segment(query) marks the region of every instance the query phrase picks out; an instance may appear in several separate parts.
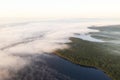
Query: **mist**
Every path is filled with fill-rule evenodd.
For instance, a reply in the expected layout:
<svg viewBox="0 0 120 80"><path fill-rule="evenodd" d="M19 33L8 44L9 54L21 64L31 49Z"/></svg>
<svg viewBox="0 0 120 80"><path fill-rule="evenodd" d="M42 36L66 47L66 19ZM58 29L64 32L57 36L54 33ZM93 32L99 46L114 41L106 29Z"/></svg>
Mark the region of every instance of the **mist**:
<svg viewBox="0 0 120 80"><path fill-rule="evenodd" d="M53 22L45 21L47 22L31 21L27 21L29 22L9 23L0 25L0 62L1 60L0 67L0 80L3 80L12 76L13 76L12 72L16 72L21 69L30 64L32 57L33 56L38 54L51 53L58 49L62 49L69 48L69 46L64 43L72 42L68 39L71 37L75 37L95 42L104 42L104 41L93 38L89 35L89 32L98 32L98 30L94 30L87 28L89 27L93 25L93 24L93 23L87 23L83 22L77 23L57 22ZM100 23L94 23L95 24L98 25L100 25ZM78 36L75 35L76 33L80 35ZM26 56L29 55L29 57Z"/></svg>

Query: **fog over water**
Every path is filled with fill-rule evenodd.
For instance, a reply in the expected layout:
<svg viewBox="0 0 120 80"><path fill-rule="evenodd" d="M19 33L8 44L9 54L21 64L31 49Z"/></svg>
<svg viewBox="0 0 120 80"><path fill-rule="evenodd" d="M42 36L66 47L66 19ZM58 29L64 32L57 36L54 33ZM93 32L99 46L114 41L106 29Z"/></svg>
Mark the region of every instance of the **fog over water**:
<svg viewBox="0 0 120 80"><path fill-rule="evenodd" d="M97 22L68 22L46 21L31 21L27 20L29 21L21 21L1 24L0 27L0 65L0 80L3 80L12 76L13 76L12 72L15 72L30 64L33 57L31 57L38 54L49 53L50 53L58 49L70 48L66 45L63 43L67 43L70 42L69 38L71 37L75 37L80 38L84 40L88 40L94 42L104 42L103 40L99 40L91 37L89 34L89 32L98 32L98 30L94 30L87 28L93 25L106 25L110 23L106 23L102 22L103 23ZM28 55L30 55L30 57L25 57ZM75 34L79 34L79 36L77 35Z"/></svg>

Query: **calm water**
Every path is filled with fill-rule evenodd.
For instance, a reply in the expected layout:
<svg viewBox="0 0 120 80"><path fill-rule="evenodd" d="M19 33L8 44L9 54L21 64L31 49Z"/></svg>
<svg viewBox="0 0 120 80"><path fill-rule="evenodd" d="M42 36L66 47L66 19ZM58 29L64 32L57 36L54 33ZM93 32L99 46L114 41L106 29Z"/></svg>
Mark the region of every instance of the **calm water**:
<svg viewBox="0 0 120 80"><path fill-rule="evenodd" d="M74 64L69 61L63 59L55 55L51 54L43 54L39 56L38 56L35 58L33 63L24 69L19 73L18 74L19 77L12 79L15 80L13 79L20 80L45 80L49 79L47 80L111 80L105 73L100 70L94 68L86 67L81 66L77 65Z"/></svg>

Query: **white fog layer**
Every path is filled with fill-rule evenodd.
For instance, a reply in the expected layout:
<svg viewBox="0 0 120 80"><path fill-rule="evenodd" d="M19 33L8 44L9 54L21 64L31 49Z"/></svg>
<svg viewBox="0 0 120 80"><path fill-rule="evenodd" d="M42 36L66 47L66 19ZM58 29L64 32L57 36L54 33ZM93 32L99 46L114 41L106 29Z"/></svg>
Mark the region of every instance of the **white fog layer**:
<svg viewBox="0 0 120 80"><path fill-rule="evenodd" d="M53 22L30 22L24 23L24 22L22 23L8 24L4 24L0 25L0 61L0 80L4 80L4 78L8 78L13 74L10 74L10 70L12 70L16 71L22 68L26 65L30 63L30 59L24 58L25 55L33 55L37 54L50 53L56 50L57 49L62 49L70 47L64 44L70 42L69 38L71 37L75 37L94 42L104 42L104 41L93 38L89 35L88 36L89 32L98 32L98 30L87 29L93 24L77 23L65 23L59 22L61 23ZM79 34L81 34L76 36L75 33ZM20 56L21 54L22 56L22 57Z"/></svg>

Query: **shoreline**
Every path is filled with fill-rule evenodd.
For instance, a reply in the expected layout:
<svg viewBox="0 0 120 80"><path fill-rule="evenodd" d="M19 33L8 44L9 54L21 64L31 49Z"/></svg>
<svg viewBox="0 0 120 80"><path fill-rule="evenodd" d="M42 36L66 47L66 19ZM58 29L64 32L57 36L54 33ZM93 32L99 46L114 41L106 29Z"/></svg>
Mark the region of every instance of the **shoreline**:
<svg viewBox="0 0 120 80"><path fill-rule="evenodd" d="M88 68L91 68L102 71L103 72L112 80L111 76L109 74L108 75L106 71L99 67L90 65L80 64L72 61L68 58L64 56L60 55L58 54L60 53L54 52L53 53L53 54L61 58L70 62L75 65Z"/></svg>
<svg viewBox="0 0 120 80"><path fill-rule="evenodd" d="M112 61L113 64L116 60L115 58L117 58L118 60L119 56L116 57L116 55L112 54L108 51L106 51L106 47L107 43L103 44L105 43L100 43L85 41L78 38L70 38L71 42L72 41L71 43L67 43L67 45L71 46L70 47L69 49L57 50L53 53L56 55L75 64L81 66L89 67L98 69L99 70L100 70L106 74L110 79L115 80L119 80L119 73L115 74L117 73L113 73L117 71L115 70L117 69L115 68L119 69L119 67L117 68L117 66L115 67L112 67L112 64L111 64L110 64L113 59L113 63ZM88 54L90 53L94 56L93 58L92 56ZM99 62L99 58L101 58L104 60L100 60ZM88 59L85 57L84 57L85 55L89 58ZM86 49L85 53L84 55L84 49ZM93 59L95 58L94 57L99 57L97 58ZM82 47L82 51L80 51L81 49ZM93 55L94 53L95 55L95 56ZM80 55L81 59L79 57ZM110 70L111 68L112 70L112 71ZM82 45L77 45L80 44ZM93 60L91 60L92 58ZM93 63L91 62L93 61ZM77 48L78 47L80 48ZM103 50L100 50L101 49ZM98 54L95 54L96 53ZM100 54L101 53L103 54ZM90 56L92 57L89 57ZM89 61L90 60L92 61Z"/></svg>

